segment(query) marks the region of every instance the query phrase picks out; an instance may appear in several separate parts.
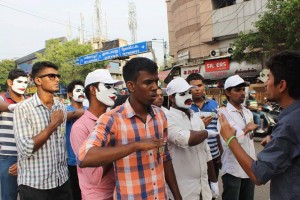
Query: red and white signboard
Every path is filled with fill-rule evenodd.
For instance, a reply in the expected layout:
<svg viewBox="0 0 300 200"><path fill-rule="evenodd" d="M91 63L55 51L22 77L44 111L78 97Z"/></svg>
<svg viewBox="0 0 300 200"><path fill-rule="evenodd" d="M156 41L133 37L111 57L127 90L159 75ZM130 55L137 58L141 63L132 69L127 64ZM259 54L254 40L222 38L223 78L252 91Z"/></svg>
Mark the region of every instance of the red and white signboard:
<svg viewBox="0 0 300 200"><path fill-rule="evenodd" d="M211 60L207 60L204 62L205 68L205 72L211 72L220 71L229 70L229 60L228 58L224 58L222 59Z"/></svg>
<svg viewBox="0 0 300 200"><path fill-rule="evenodd" d="M200 66L197 66L193 67L182 67L181 70L181 77L185 79L186 79L189 74L196 73L200 73Z"/></svg>

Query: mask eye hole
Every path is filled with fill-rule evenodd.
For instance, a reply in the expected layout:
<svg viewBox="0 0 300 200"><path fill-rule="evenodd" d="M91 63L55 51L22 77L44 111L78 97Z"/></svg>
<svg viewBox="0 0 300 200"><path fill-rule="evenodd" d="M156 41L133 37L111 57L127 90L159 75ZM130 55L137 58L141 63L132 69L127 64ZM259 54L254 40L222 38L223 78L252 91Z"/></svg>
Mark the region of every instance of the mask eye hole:
<svg viewBox="0 0 300 200"><path fill-rule="evenodd" d="M114 88L115 87L114 84L104 84L104 86L108 89Z"/></svg>
<svg viewBox="0 0 300 200"><path fill-rule="evenodd" d="M186 92L182 92L177 94L179 94L179 96L183 96L187 93Z"/></svg>

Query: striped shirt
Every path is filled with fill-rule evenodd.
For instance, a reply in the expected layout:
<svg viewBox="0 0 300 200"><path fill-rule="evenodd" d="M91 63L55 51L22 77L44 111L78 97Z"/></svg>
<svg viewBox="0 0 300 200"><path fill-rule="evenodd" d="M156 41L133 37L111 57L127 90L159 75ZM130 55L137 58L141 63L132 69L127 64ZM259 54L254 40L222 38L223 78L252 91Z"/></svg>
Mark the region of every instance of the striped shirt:
<svg viewBox="0 0 300 200"><path fill-rule="evenodd" d="M63 104L56 100L55 101L50 111L45 105L44 107L36 92L33 97L22 102L17 105L14 111L14 129L18 152L18 185L26 185L38 189L51 189L63 185L68 179L67 159L65 143L66 108ZM51 112L61 109L65 112L64 121L51 135L42 147L35 152L33 152L34 144L33 137L37 135L49 125Z"/></svg>
<svg viewBox="0 0 300 200"><path fill-rule="evenodd" d="M159 138L164 137L167 142L167 121L165 115L162 110L155 106L149 107L149 113L145 124L136 114L128 100L124 104L102 115L98 120L94 129L79 151L79 162L83 160L89 149L94 146L99 146L103 147L108 146L120 146L144 140L148 138ZM164 172L163 161L171 160L167 143L162 152L156 149L145 151L138 151L114 162L114 168L116 175L116 183L114 199L167 199L167 195Z"/></svg>
<svg viewBox="0 0 300 200"><path fill-rule="evenodd" d="M205 97L205 101L201 109L197 105L193 104L191 108L195 113L200 112L200 116L205 115L203 116L207 116L211 114L211 112L217 113L218 104L216 101L209 99ZM218 146L217 137L215 136L216 137L211 137L207 139L208 144L210 148L211 154L213 159L216 159L220 154L219 148ZM218 132L217 125L217 123L218 119L216 113L215 116L212 120L210 124L206 127L206 130L212 130Z"/></svg>
<svg viewBox="0 0 300 200"><path fill-rule="evenodd" d="M13 130L13 112L9 111L10 112L0 112L0 155L17 156L17 152L16 143ZM16 103L11 98L8 92L1 94L0 99L0 101L4 101L10 104L12 104Z"/></svg>

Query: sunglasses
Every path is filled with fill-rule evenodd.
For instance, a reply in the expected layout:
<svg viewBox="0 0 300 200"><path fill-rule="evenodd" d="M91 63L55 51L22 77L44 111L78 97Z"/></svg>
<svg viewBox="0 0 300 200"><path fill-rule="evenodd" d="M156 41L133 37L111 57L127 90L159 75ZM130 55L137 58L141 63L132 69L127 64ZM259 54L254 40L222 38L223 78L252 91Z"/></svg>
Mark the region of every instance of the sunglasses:
<svg viewBox="0 0 300 200"><path fill-rule="evenodd" d="M56 79L56 78L61 79L61 75L60 74L56 74L50 73L52 74L46 74L39 76L38 77L38 78L42 78L47 77L51 80L52 80L52 81Z"/></svg>

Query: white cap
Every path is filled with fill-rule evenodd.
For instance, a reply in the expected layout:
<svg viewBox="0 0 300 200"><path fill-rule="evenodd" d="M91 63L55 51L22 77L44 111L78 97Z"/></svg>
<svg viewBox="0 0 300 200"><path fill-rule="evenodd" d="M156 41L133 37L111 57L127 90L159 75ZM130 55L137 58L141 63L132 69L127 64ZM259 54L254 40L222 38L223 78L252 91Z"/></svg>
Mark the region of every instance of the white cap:
<svg viewBox="0 0 300 200"><path fill-rule="evenodd" d="M90 84L99 82L104 83L111 84L120 85L124 82L123 81L117 80L112 79L110 72L106 69L98 69L94 71L89 73L86 78L85 81L85 87Z"/></svg>
<svg viewBox="0 0 300 200"><path fill-rule="evenodd" d="M257 79L263 82L264 83L267 81L268 77L268 75L270 71L269 69L263 69L260 73L260 75Z"/></svg>
<svg viewBox="0 0 300 200"><path fill-rule="evenodd" d="M231 77L227 78L224 84L224 89L228 89L228 88L237 86L241 84L249 85L248 84L248 83L243 80L239 75L232 75L234 76L229 76Z"/></svg>
<svg viewBox="0 0 300 200"><path fill-rule="evenodd" d="M184 92L190 89L191 87L192 89L192 86L188 84L186 80L181 77L180 77L173 79L167 86L167 87L166 91L168 96L169 96L175 93L179 93Z"/></svg>

